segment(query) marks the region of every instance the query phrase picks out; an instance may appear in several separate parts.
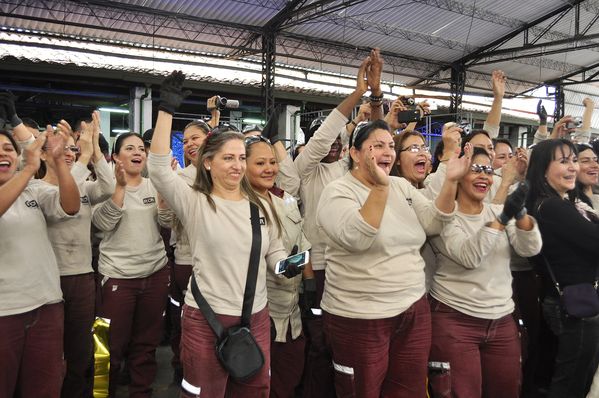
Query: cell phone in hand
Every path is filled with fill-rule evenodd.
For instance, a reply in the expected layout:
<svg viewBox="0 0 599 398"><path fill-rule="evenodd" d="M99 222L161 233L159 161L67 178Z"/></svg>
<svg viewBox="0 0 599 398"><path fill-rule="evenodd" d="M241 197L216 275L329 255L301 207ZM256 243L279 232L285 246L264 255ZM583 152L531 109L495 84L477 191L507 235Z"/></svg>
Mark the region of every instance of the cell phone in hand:
<svg viewBox="0 0 599 398"><path fill-rule="evenodd" d="M398 112L398 122L401 123L406 123L417 122L421 120L420 111L418 110L409 110L405 111L402 111Z"/></svg>
<svg viewBox="0 0 599 398"><path fill-rule="evenodd" d="M309 261L310 255L309 251L305 251L288 257L278 262L275 267L275 273L280 274L284 273L290 265L294 265L299 268L303 268Z"/></svg>

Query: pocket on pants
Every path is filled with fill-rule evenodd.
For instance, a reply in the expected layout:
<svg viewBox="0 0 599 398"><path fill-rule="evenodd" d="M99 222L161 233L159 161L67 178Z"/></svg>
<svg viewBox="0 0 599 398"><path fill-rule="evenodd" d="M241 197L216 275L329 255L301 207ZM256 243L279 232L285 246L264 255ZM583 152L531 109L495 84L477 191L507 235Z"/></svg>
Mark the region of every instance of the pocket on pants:
<svg viewBox="0 0 599 398"><path fill-rule="evenodd" d="M335 363L333 360L333 364L335 383L335 388L338 398L354 398L356 395L355 390L355 386L354 369L355 368Z"/></svg>

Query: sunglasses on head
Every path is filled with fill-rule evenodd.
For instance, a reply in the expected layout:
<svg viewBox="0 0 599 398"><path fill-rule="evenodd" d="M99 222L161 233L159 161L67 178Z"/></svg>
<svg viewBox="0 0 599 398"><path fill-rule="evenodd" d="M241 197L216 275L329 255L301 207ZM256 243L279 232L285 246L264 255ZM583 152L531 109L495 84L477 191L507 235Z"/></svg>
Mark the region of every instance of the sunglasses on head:
<svg viewBox="0 0 599 398"><path fill-rule="evenodd" d="M484 172L486 175L494 175L494 169L490 166L486 165L472 164L470 168L471 171L476 174L479 174Z"/></svg>
<svg viewBox="0 0 599 398"><path fill-rule="evenodd" d="M261 135L253 135L255 136L250 136L245 138L245 145L246 147L259 142L264 142L270 145L271 145L271 143L269 139Z"/></svg>

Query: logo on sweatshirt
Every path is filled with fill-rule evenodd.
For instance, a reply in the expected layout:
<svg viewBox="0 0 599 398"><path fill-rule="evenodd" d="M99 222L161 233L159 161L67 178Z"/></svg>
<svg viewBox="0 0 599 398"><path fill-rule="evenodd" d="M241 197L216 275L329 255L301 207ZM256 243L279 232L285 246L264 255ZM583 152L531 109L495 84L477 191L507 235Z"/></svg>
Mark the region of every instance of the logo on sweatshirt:
<svg viewBox="0 0 599 398"><path fill-rule="evenodd" d="M39 207L37 202L36 201L36 200L25 201L25 205L30 208L37 208Z"/></svg>
<svg viewBox="0 0 599 398"><path fill-rule="evenodd" d="M412 207L412 198L406 198L406 200L409 206Z"/></svg>
<svg viewBox="0 0 599 398"><path fill-rule="evenodd" d="M259 217L259 222L261 226L262 226L266 225L266 221L264 217Z"/></svg>
<svg viewBox="0 0 599 398"><path fill-rule="evenodd" d="M85 196L80 197L80 202L83 204L89 204L89 200L87 196L88 195L83 195Z"/></svg>
<svg viewBox="0 0 599 398"><path fill-rule="evenodd" d="M155 198L153 197L145 197L147 198L143 198L143 204L152 204L156 203Z"/></svg>

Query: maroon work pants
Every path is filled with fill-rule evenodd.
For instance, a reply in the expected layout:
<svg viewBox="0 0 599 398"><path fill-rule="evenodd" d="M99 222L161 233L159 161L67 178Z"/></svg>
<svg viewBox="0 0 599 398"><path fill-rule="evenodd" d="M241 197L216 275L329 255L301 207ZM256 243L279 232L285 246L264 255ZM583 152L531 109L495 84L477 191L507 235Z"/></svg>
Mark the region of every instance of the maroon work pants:
<svg viewBox="0 0 599 398"><path fill-rule="evenodd" d="M59 397L64 373L63 348L63 331L64 323L63 302L54 304L45 305L25 313L0 317L0 397L15 398L54 398Z"/></svg>
<svg viewBox="0 0 599 398"><path fill-rule="evenodd" d="M101 301L99 305L99 316L110 319L109 339L110 359L109 393L111 397L115 397L121 363L126 355L131 381L129 385L129 394L131 398L151 397L152 392L151 385L155 378L157 370L155 351L162 338L164 317L169 287L170 272L167 265L160 270L147 277L130 279L108 278L101 288Z"/></svg>
<svg viewBox="0 0 599 398"><path fill-rule="evenodd" d="M327 313L323 314L325 336L331 347L335 377L335 389L338 397L373 398L420 398L426 396L427 363L431 342L431 325L430 308L425 295L397 317L380 319L357 319L342 317Z"/></svg>
<svg viewBox="0 0 599 398"><path fill-rule="evenodd" d="M184 305L182 319L181 357L184 373L181 397L190 398L202 397L217 398L227 397L236 398L265 398L269 397L270 341L270 321L267 307L252 315L250 319L250 330L262 352L264 356L264 366L256 375L244 382L233 380L222 366L217 358L215 350L216 342L216 336L199 309ZM240 323L240 316L216 315L218 320L225 330Z"/></svg>
<svg viewBox="0 0 599 398"><path fill-rule="evenodd" d="M289 324L285 343L272 341L271 346L271 385L270 398L295 398L295 389L300 384L303 372L305 353L305 340L302 334L297 339L293 340L291 336L291 326Z"/></svg>
<svg viewBox="0 0 599 398"><path fill-rule="evenodd" d="M61 397L66 398L87 398L92 395L93 381L93 344L92 329L95 313L95 278L93 273L76 275L61 276L61 286L64 302L64 355L66 362L66 373L62 388Z"/></svg>
<svg viewBox="0 0 599 398"><path fill-rule="evenodd" d="M462 313L434 299L431 299L431 309L433 328L430 360L437 362L448 362L451 370L431 377L431 385L435 398L519 398L521 376L520 345L518 331L512 316L508 315L498 319L484 319L470 316Z"/></svg>

